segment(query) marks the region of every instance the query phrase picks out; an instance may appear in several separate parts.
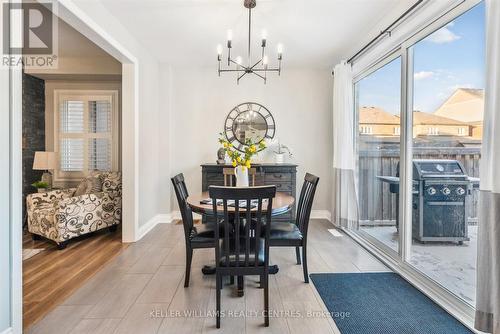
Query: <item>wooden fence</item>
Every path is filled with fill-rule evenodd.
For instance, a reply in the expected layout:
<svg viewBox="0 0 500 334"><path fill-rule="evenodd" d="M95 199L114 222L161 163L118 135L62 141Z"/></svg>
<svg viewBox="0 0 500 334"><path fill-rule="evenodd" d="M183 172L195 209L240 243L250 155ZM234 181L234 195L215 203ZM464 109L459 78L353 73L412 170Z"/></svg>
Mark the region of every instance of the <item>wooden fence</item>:
<svg viewBox="0 0 500 334"><path fill-rule="evenodd" d="M360 219L363 224L386 225L391 225L395 224L396 214L396 196L389 191L389 185L377 179L377 176L396 176L400 153L399 149L374 149L372 150L363 150L359 152L358 171L359 169L358 182L359 187ZM459 160L464 166L468 175L474 177L479 177L480 147L459 148L455 147L437 147L427 148L419 147L413 149L413 159L448 159ZM470 223L477 222L477 215L478 191L473 191L470 201Z"/></svg>

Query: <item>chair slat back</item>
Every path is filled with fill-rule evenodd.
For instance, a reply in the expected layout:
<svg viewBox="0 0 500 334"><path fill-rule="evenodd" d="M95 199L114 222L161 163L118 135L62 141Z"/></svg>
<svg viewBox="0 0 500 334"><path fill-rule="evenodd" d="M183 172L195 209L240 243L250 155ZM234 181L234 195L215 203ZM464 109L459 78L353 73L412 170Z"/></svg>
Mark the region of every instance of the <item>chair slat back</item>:
<svg viewBox="0 0 500 334"><path fill-rule="evenodd" d="M187 199L189 195L185 182L184 177L182 173L181 173L171 178L172 183L174 188L182 218L185 235L186 238L189 238L191 232L193 227L193 218L191 209L187 203Z"/></svg>
<svg viewBox="0 0 500 334"><path fill-rule="evenodd" d="M223 240L222 245L218 242L216 244L216 265L219 266L221 259L225 259L224 265L228 267L232 266L237 267L255 267L262 266L268 269L269 259L269 228L265 229L264 237L261 241L261 233L265 221L271 222L272 206L273 199L276 193L276 186L270 186L241 188L210 186L209 191L210 198L213 200L213 209L214 221L219 221L223 217L224 230L224 235L219 237L219 229L215 229L215 239L219 241L219 238ZM264 242L264 264L260 264L258 260L262 254L260 253L262 245L261 245L262 240ZM231 212L231 208L227 202L234 201L234 211ZM256 201L256 206L250 210L245 210L252 207L252 200ZM218 199L222 201L222 211L217 204ZM234 259L234 264L232 264L230 259ZM229 232L234 230L234 234Z"/></svg>
<svg viewBox="0 0 500 334"><path fill-rule="evenodd" d="M319 181L319 177L306 173L300 195L298 203L297 211L296 216L296 223L303 236L307 238L307 233L310 216L311 211L317 185Z"/></svg>

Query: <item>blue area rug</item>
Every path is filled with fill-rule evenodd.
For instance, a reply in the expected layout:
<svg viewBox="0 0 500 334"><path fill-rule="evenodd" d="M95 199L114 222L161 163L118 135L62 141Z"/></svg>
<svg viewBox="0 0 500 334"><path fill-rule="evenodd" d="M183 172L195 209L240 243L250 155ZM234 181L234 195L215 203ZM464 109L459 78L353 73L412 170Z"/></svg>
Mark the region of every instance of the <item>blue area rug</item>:
<svg viewBox="0 0 500 334"><path fill-rule="evenodd" d="M310 276L316 288L342 334L435 334L468 334L473 333L430 299L398 275L394 273L333 273L331 274L311 274Z"/></svg>

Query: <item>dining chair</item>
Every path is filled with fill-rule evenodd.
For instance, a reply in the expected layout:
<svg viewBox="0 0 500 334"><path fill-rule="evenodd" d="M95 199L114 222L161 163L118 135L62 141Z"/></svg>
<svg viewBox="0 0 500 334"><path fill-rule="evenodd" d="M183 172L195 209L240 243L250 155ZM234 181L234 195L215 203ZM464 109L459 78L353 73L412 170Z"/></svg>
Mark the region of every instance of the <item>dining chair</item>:
<svg viewBox="0 0 500 334"><path fill-rule="evenodd" d="M300 247L302 247L302 262L305 283L309 283L307 263L307 236L311 210L317 185L319 181L319 177L306 173L298 202L296 217L294 222L272 222L270 229L270 247L295 247L297 264L301 265Z"/></svg>
<svg viewBox="0 0 500 334"><path fill-rule="evenodd" d="M212 223L199 224L198 226L194 226L193 221L193 217L191 209L187 203L188 193L183 174L181 173L171 178L174 188L181 214L184 231L186 251L186 267L184 287L188 287L189 283L192 259L194 249L209 248L215 248L215 230L221 227L221 225Z"/></svg>
<svg viewBox="0 0 500 334"><path fill-rule="evenodd" d="M264 216L270 222L272 210L272 203L276 193L276 186L267 186L243 188L210 186L209 195L213 202L213 217L215 221L222 221L224 226L222 236L219 229L215 229L215 238L221 240L215 244L216 272L216 327L220 328L222 278L226 276L242 278L248 275L259 275L264 292L264 306L265 326L269 326L269 285L268 281L269 271L269 242L270 230L264 228ZM232 235L228 232L231 228L230 224L235 227ZM222 206L222 210L219 210L218 204ZM254 222L253 228L249 222ZM220 199L223 203L217 203Z"/></svg>
<svg viewBox="0 0 500 334"><path fill-rule="evenodd" d="M233 180L235 177L235 172L234 168L223 168L224 186L228 186L232 187L233 185ZM248 173L249 171L249 177L251 177L251 181L250 184L251 186L255 186L256 170L256 168L249 168Z"/></svg>

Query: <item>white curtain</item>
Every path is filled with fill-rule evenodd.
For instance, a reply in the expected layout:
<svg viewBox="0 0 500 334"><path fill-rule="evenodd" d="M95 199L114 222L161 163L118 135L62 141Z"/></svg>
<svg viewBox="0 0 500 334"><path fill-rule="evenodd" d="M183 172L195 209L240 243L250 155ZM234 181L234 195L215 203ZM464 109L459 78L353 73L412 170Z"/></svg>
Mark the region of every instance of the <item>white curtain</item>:
<svg viewBox="0 0 500 334"><path fill-rule="evenodd" d="M500 334L500 0L486 0L487 18L486 63L485 116L484 115L482 154L480 168L481 185L479 207L478 249L476 312L475 327L479 330L490 333Z"/></svg>
<svg viewBox="0 0 500 334"><path fill-rule="evenodd" d="M344 61L334 67L333 108L333 202L332 217L334 224L341 227L358 229L358 207L355 177L354 117L353 77L351 65Z"/></svg>

